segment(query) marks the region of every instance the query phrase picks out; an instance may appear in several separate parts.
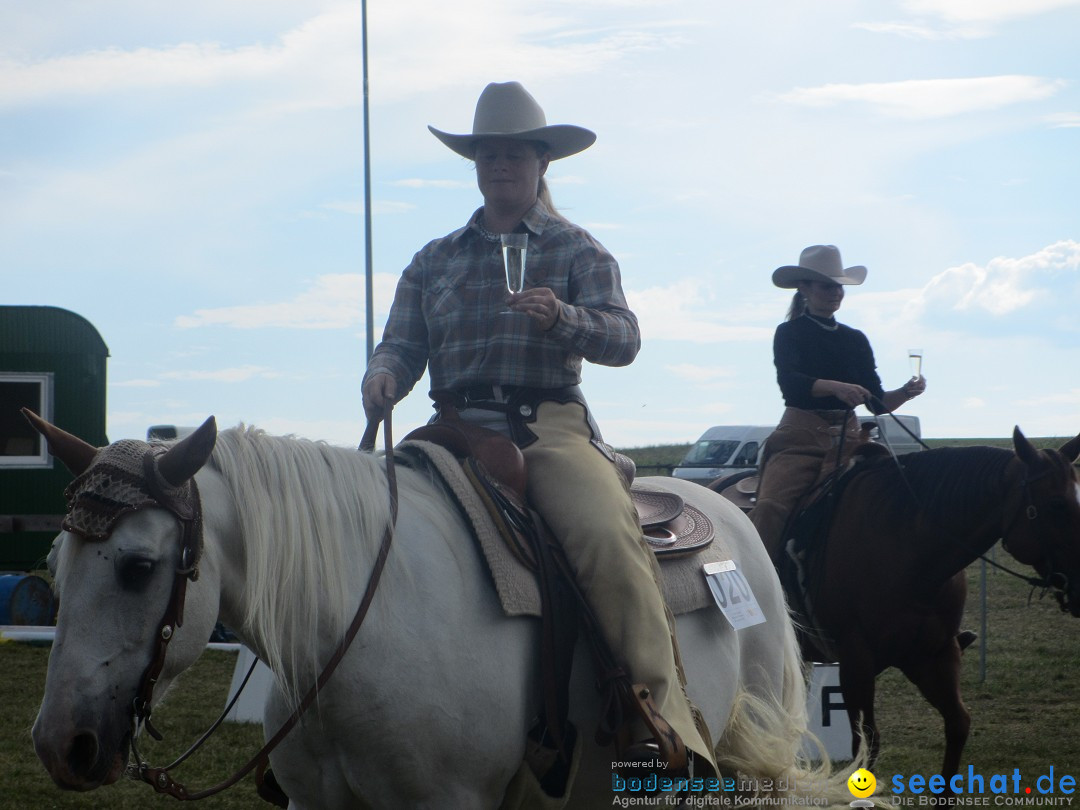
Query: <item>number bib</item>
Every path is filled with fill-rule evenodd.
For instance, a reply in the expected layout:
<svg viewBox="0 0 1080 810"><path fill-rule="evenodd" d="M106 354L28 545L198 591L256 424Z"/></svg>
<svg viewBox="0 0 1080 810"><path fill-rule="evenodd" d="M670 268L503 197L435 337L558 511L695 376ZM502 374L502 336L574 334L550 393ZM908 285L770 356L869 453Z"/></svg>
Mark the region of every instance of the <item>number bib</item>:
<svg viewBox="0 0 1080 810"><path fill-rule="evenodd" d="M717 562L707 563L703 568L707 583L718 606L731 625L736 630L762 623L766 620L748 582L733 560L725 560Z"/></svg>

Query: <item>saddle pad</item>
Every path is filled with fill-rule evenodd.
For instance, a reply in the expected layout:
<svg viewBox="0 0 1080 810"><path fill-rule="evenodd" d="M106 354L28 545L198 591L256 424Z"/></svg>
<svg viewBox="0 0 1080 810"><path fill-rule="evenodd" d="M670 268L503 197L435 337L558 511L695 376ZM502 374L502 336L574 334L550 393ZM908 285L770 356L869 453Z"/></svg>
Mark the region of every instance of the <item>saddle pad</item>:
<svg viewBox="0 0 1080 810"><path fill-rule="evenodd" d="M426 441L407 441L400 444L395 451L404 466L427 468L437 472L471 529L490 570L495 588L506 616L540 616L540 596L535 577L509 550L463 470L459 461L446 449ZM700 553L661 561L661 581L664 598L673 614L678 615L691 612L715 604L702 571L704 564L732 558L718 537Z"/></svg>

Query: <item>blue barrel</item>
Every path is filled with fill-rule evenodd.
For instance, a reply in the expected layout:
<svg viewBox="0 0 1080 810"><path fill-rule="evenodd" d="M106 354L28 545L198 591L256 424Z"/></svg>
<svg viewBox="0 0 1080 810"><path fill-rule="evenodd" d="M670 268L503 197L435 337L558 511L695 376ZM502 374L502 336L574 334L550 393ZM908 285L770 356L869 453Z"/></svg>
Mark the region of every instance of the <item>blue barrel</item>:
<svg viewBox="0 0 1080 810"><path fill-rule="evenodd" d="M55 614L55 603L53 593L47 582L39 576L23 574L0 574L0 625L53 625Z"/></svg>

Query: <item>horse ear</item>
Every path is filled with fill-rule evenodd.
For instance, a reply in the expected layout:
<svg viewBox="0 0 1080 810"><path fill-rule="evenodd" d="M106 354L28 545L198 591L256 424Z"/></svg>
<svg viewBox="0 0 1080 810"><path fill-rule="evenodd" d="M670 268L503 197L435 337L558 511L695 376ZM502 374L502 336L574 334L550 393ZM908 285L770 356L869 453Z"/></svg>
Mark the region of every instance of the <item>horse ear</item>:
<svg viewBox="0 0 1080 810"><path fill-rule="evenodd" d="M1080 435L1079 435L1060 447L1059 452L1072 462L1076 462L1080 454Z"/></svg>
<svg viewBox="0 0 1080 810"><path fill-rule="evenodd" d="M90 465L97 452L96 448L79 438L51 424L29 409L24 407L21 412L39 434L46 439L50 453L57 458L76 476L82 474Z"/></svg>
<svg viewBox="0 0 1080 810"><path fill-rule="evenodd" d="M1038 458L1038 451L1023 434L1018 426L1014 426L1013 441L1016 454L1023 462L1029 466L1037 462Z"/></svg>
<svg viewBox="0 0 1080 810"><path fill-rule="evenodd" d="M215 417L211 415L196 431L178 442L165 453L157 462L157 468L163 479L172 486L178 486L191 478L208 460L216 443L217 429Z"/></svg>

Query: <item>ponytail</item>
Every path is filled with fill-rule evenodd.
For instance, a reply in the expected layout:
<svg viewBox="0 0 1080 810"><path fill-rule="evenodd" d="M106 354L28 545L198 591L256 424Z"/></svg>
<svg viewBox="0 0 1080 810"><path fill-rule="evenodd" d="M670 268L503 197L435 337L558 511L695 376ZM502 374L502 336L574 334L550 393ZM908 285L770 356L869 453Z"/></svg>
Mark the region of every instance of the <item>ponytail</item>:
<svg viewBox="0 0 1080 810"><path fill-rule="evenodd" d="M806 298L800 291L796 291L793 296L789 309L785 320L790 321L803 315L806 310Z"/></svg>
<svg viewBox="0 0 1080 810"><path fill-rule="evenodd" d="M555 207L550 190L545 178L541 177L539 180L537 197L539 201L543 203L553 217L560 220L565 220L565 218Z"/></svg>

